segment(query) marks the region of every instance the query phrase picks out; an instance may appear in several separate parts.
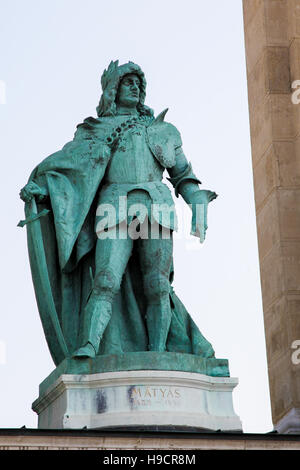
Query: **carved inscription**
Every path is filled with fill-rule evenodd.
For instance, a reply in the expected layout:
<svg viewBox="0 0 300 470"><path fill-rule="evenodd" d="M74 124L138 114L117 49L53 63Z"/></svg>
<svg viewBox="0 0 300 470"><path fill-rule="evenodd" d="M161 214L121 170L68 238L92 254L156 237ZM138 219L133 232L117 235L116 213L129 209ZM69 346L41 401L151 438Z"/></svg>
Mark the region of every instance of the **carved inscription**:
<svg viewBox="0 0 300 470"><path fill-rule="evenodd" d="M181 390L177 388L171 387L159 387L155 388L153 387L136 386L130 387L129 394L129 398L132 405L137 406L152 406L158 404L168 406L176 406L180 405L182 396Z"/></svg>

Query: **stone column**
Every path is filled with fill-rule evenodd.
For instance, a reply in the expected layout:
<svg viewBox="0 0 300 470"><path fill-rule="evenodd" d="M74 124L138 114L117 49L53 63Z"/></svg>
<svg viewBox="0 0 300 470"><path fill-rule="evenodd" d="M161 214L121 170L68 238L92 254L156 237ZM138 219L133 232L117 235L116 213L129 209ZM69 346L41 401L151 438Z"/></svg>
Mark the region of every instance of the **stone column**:
<svg viewBox="0 0 300 470"><path fill-rule="evenodd" d="M300 0L243 0L246 56L251 139L257 225L263 305L273 423L277 431L285 433L300 432L300 365L297 360L300 356L292 347L298 347L296 341L300 339L300 105L292 85L295 80L300 80Z"/></svg>

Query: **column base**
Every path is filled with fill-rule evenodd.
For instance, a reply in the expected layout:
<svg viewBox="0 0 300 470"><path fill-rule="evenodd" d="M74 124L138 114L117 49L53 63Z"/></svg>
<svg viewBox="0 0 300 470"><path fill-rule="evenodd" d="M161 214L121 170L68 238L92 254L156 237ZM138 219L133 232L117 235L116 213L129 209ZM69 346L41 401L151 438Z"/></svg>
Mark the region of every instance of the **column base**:
<svg viewBox="0 0 300 470"><path fill-rule="evenodd" d="M282 434L300 434L300 408L292 408L274 427L276 431Z"/></svg>

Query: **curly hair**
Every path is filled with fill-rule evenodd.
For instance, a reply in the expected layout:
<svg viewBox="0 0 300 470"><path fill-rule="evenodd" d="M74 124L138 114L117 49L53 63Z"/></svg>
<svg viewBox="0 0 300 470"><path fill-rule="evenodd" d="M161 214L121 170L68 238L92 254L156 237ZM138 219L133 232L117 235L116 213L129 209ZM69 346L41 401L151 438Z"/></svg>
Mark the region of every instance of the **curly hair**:
<svg viewBox="0 0 300 470"><path fill-rule="evenodd" d="M103 73L101 79L102 90L103 92L99 104L96 109L98 117L105 116L115 116L117 112L116 100L118 89L120 82L125 75L133 73L137 75L140 79L140 91L139 102L137 106L137 109L140 115L153 116L153 110L144 104L146 93L146 80L143 72L139 66L133 62L129 62L120 66L118 64L118 60L114 62L112 60L107 69Z"/></svg>

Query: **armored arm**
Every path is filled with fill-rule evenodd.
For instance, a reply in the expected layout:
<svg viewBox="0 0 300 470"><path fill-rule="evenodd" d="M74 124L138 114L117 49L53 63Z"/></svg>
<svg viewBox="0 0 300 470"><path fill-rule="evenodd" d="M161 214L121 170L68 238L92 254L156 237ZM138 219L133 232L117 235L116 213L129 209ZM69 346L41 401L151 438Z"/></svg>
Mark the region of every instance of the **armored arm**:
<svg viewBox="0 0 300 470"><path fill-rule="evenodd" d="M191 164L187 160L184 154L181 145L175 149L176 157L176 162L174 166L168 169L170 177L168 179L174 187L176 198L180 194L188 205L189 204L192 210L192 227L191 234L192 234L200 238L200 242L204 241L207 228L207 208L209 203L218 196L216 193L208 190L200 190L198 185L202 183L193 172Z"/></svg>

